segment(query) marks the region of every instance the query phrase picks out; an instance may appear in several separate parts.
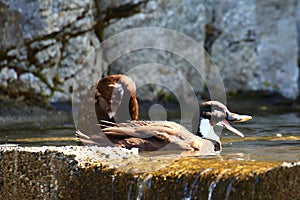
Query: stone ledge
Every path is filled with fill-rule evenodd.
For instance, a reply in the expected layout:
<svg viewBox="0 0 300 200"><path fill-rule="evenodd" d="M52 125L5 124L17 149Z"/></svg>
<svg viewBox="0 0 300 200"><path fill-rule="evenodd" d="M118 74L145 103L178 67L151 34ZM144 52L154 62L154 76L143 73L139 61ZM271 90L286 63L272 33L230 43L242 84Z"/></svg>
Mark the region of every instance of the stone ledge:
<svg viewBox="0 0 300 200"><path fill-rule="evenodd" d="M0 193L1 199L127 199L246 199L299 199L300 171L300 162L294 163L268 162L233 160L219 158L210 158L182 157L178 154L156 157L138 155L137 150L126 150L118 148L111 148L72 146L64 147L0 147Z"/></svg>

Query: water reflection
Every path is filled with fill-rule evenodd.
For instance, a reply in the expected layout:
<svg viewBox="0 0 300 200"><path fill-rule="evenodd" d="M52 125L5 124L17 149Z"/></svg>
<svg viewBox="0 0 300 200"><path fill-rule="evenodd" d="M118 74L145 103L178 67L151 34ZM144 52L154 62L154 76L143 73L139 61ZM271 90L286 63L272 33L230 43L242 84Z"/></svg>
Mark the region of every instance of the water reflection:
<svg viewBox="0 0 300 200"><path fill-rule="evenodd" d="M262 116L254 116L253 120L246 123L237 123L233 124L236 128L245 134L245 138L238 138L224 129L221 137L223 145L222 157L230 159L261 160L270 160L293 161L300 160L300 115L297 113L289 113L287 114L281 114ZM68 123L64 123L48 124L38 123L10 124L0 128L0 144L18 144L24 146L38 146L53 145L57 146L72 145L78 145L74 137L75 128L72 122Z"/></svg>

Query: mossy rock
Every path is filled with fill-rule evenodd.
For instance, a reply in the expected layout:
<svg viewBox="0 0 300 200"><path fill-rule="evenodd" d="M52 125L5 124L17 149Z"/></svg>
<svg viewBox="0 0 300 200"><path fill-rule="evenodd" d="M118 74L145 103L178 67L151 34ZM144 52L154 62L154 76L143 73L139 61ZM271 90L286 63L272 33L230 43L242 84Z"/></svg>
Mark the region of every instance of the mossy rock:
<svg viewBox="0 0 300 200"><path fill-rule="evenodd" d="M135 151L125 150L118 148L69 146L65 147L0 147L0 193L1 199L299 199L300 173L300 162L294 163L270 162L234 160L224 159L220 157L204 158L180 156L176 154L168 156L145 156L137 155Z"/></svg>

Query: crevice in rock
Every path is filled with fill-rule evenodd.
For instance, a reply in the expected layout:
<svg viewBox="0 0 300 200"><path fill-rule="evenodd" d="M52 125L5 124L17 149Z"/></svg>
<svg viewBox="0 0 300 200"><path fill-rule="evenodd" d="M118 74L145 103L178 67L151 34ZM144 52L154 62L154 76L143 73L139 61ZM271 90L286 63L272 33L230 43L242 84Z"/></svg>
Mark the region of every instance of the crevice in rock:
<svg viewBox="0 0 300 200"><path fill-rule="evenodd" d="M142 8L148 3L148 0L144 0L128 2L123 4L114 4L106 5L109 3L99 0L94 0L96 7L96 23L94 27L95 34L100 42L104 40L103 34L105 27L107 27L112 19L117 19L126 18L138 13L140 13ZM103 76L111 74L111 67L107 65L107 71L102 73L102 77ZM102 59L105 59L105 52L103 56L104 58Z"/></svg>
<svg viewBox="0 0 300 200"><path fill-rule="evenodd" d="M116 5L110 6L112 5L106 5L100 0L95 0L96 10L97 8L96 20L97 22L95 26L95 32L97 36L100 41L103 41L103 31L105 27L109 24L110 20L115 19L119 19L129 17L135 14L140 13L143 6L147 4L148 0L134 1L128 3Z"/></svg>
<svg viewBox="0 0 300 200"><path fill-rule="evenodd" d="M10 82L7 86L8 87L0 86L0 95L5 97L5 96L10 98L12 99L21 100L27 102L39 102L39 104L47 104L47 99L48 97L42 94L37 95L33 89L34 88L28 88L24 91L24 83L23 83L18 79ZM25 69L22 69L16 66L4 66L6 67L10 69L12 69L16 72L18 77L22 74L27 73L31 73L38 78L39 78L43 83L45 78L43 78L36 73L30 71ZM0 66L0 68L3 67L3 66Z"/></svg>
<svg viewBox="0 0 300 200"><path fill-rule="evenodd" d="M207 23L205 26L205 35L204 44L204 48L208 53L210 56L212 52L212 48L213 44L217 38L221 35L222 31L215 26L212 21L212 23Z"/></svg>
<svg viewBox="0 0 300 200"><path fill-rule="evenodd" d="M93 27L87 29L81 30L74 32L67 30L72 30L75 22L85 18L88 12L88 9L82 12L75 20L62 27L60 31L56 31L51 33L47 35L43 35L36 37L32 40L24 39L22 46L26 48L27 56L26 60L20 60L17 56L13 55L14 56L7 55L9 51L21 48L16 46L10 48L5 51L1 51L0 55L0 59L1 63L0 68L6 67L12 69L17 73L18 77L24 73L31 73L47 86L51 92L50 96L41 94L37 95L30 89L25 93L21 91L17 93L4 90L9 90L9 88L0 88L2 94L9 96L13 98L21 98L30 99L41 98L46 102L48 98L52 96L55 91L65 92L58 86L62 83L57 76L53 77L53 85L51 85L47 78L40 72L46 67L40 64L38 59L36 58L36 54L40 51L44 50L53 45L52 43L38 47L34 47L33 44L38 42L55 39L56 43L61 41L62 45L60 52L62 56L66 44L70 38L76 37L93 30ZM25 69L7 64L11 62L26 62L27 66L33 65L37 67L35 71ZM62 57L58 60L58 64L62 62Z"/></svg>
<svg viewBox="0 0 300 200"><path fill-rule="evenodd" d="M240 40L233 41L228 44L228 47L231 47L238 44L245 42L254 42L256 41L255 37L256 38L254 30L250 30L250 28L247 32L246 38L244 38Z"/></svg>
<svg viewBox="0 0 300 200"><path fill-rule="evenodd" d="M116 19L125 18L133 15L140 12L143 4L144 5L149 1L145 0L142 0L137 2L133 1L132 3L127 3L122 5L111 7L107 7L107 9L103 10L101 10L103 11L97 14L99 14L97 20L106 21L108 21L112 19Z"/></svg>
<svg viewBox="0 0 300 200"><path fill-rule="evenodd" d="M204 44L204 48L209 55L211 55L212 51L212 47L216 39L222 34L222 30L218 28L215 24L216 19L216 15L215 10L212 10L211 13L211 18L210 22L206 23L204 29L205 27Z"/></svg>

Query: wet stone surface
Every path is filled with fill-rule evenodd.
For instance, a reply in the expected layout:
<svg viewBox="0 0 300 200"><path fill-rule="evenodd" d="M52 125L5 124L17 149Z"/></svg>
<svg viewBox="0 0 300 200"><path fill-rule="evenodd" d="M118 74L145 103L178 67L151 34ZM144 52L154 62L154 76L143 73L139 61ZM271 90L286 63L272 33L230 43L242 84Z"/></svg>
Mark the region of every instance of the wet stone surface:
<svg viewBox="0 0 300 200"><path fill-rule="evenodd" d="M299 199L300 171L300 162L291 163L275 161L261 161L230 159L221 156L200 158L186 152L177 152L167 155L161 155L139 154L136 149L130 150L107 147L66 146L62 147L9 147L1 146L0 151L0 193L1 199L125 199L248 199Z"/></svg>

